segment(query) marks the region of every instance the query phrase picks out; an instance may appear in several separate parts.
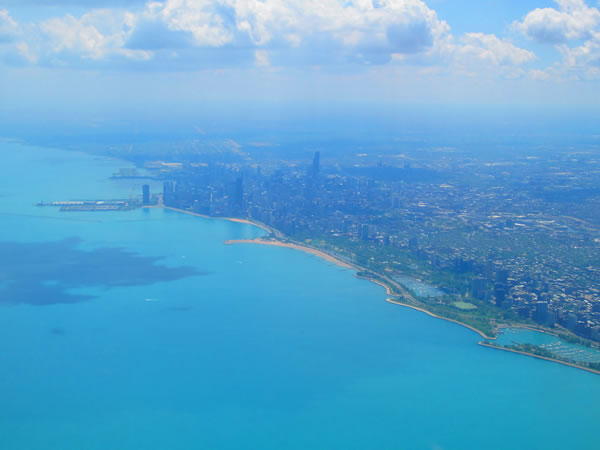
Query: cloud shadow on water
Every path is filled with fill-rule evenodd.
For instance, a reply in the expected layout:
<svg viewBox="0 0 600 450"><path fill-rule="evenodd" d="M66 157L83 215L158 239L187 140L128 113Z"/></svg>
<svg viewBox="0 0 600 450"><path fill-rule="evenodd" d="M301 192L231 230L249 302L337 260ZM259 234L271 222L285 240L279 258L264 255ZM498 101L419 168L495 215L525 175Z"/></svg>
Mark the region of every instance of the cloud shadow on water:
<svg viewBox="0 0 600 450"><path fill-rule="evenodd" d="M93 295L69 292L73 289L101 287L108 288L112 287L149 285L154 283L172 281L192 276L206 275L210 272L203 272L189 266L171 267L155 264L163 258L142 256L119 248L99 248L91 250L83 250L78 248L81 241L75 237L61 241L34 243L0 242L0 303L13 304L47 305L61 303L75 303L93 299Z"/></svg>

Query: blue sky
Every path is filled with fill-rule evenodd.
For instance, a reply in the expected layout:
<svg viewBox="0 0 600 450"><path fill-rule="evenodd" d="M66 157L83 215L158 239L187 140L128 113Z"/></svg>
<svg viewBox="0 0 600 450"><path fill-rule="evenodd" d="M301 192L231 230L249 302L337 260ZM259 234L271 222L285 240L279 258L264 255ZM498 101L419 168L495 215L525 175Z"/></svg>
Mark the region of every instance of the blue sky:
<svg viewBox="0 0 600 450"><path fill-rule="evenodd" d="M0 0L0 83L4 100L0 110L3 114L54 111L92 109L108 111L115 107L165 110L178 104L185 108L214 103L298 101L323 104L350 102L367 103L595 106L600 98L600 6L597 0L479 0L167 0L161 1L123 0L61 0L49 3L42 0Z"/></svg>

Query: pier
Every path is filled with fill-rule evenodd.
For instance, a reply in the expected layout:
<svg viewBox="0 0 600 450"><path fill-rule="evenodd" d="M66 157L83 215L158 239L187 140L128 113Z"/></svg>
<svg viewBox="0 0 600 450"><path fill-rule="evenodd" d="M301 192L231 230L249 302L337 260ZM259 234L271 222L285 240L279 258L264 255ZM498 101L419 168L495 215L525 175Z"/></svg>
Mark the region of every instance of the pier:
<svg viewBox="0 0 600 450"><path fill-rule="evenodd" d="M59 207L61 211L117 211L133 209L139 207L140 203L136 201L126 200L77 200L73 201L67 201L41 202L36 204L36 206L45 207Z"/></svg>

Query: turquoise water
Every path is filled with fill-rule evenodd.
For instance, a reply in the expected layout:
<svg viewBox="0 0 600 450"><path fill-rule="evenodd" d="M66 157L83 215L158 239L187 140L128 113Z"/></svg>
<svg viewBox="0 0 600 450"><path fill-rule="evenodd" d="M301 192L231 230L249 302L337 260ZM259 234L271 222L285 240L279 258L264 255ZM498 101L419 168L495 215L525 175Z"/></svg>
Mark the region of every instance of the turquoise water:
<svg viewBox="0 0 600 450"><path fill-rule="evenodd" d="M223 245L224 240L257 237L264 232L249 225L206 219L159 209L112 212L61 213L57 209L34 207L33 202L79 198L116 198L138 194L141 182L107 180L123 162L52 150L30 148L3 143L0 171L0 219L2 226L0 280L0 448L10 450L153 449L505 449L509 448L598 449L600 441L596 432L600 416L600 377L577 369L476 345L480 337L466 328L388 303L383 288L354 276L354 272L292 249L252 245Z"/></svg>
<svg viewBox="0 0 600 450"><path fill-rule="evenodd" d="M577 344L569 343L555 336L544 333L522 328L505 328L498 336L494 343L498 345L529 344L540 346L559 356L573 360L577 362L600 362L600 350L583 346Z"/></svg>

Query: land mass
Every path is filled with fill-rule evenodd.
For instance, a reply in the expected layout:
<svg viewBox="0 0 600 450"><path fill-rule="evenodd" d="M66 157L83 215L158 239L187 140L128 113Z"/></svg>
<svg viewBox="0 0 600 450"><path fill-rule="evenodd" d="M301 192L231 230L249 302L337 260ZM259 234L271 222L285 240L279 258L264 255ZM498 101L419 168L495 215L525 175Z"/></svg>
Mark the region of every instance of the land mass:
<svg viewBox="0 0 600 450"><path fill-rule="evenodd" d="M304 243L295 242L285 237L275 230L268 226L259 222L248 219L218 217L217 218L177 208L165 207L168 209L205 218L227 220L239 223L251 224L269 232L269 236L252 239L229 240L225 241L224 245L249 244L264 245L289 248L311 254L344 268L355 270L356 276L382 286L390 297L385 300L391 304L409 308L422 312L434 318L448 321L470 329L487 341L479 341L479 345L558 363L600 375L600 371L595 368L573 361L569 361L552 354L546 350L541 350L549 353L541 354L539 347L523 345L517 348L500 346L493 343L498 327L494 326L489 333L487 326L485 331L471 324L449 316L432 311L430 306L421 302L400 284L381 274L377 274L346 260L343 255L333 254L323 250L312 247ZM540 327L532 327L516 323L516 327L520 325L533 330L556 334L555 330L546 330ZM506 327L509 324L501 324Z"/></svg>

